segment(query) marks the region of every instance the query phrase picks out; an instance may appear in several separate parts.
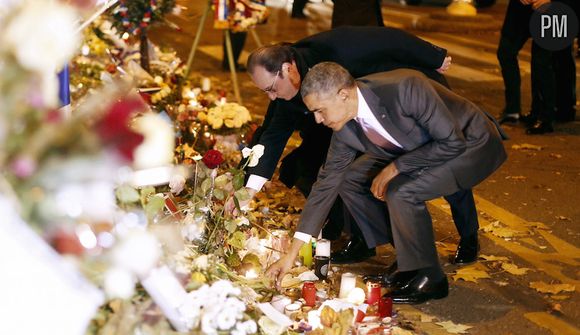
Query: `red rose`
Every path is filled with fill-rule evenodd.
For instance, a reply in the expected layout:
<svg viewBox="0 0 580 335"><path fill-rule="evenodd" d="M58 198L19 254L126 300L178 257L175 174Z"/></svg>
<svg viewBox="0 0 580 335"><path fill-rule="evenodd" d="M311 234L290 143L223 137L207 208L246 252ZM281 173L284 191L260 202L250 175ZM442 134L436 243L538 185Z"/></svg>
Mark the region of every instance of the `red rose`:
<svg viewBox="0 0 580 335"><path fill-rule="evenodd" d="M144 138L141 134L135 132L130 128L129 123L132 115L147 108L141 99L134 97L128 97L116 102L110 106L108 112L95 126L96 131L102 141L106 146L115 148L125 159L132 161L133 157L133 152L137 146L141 144Z"/></svg>
<svg viewBox="0 0 580 335"><path fill-rule="evenodd" d="M208 150L202 158L203 163L210 169L213 169L218 167L224 160L222 154L218 150L210 149L212 150Z"/></svg>

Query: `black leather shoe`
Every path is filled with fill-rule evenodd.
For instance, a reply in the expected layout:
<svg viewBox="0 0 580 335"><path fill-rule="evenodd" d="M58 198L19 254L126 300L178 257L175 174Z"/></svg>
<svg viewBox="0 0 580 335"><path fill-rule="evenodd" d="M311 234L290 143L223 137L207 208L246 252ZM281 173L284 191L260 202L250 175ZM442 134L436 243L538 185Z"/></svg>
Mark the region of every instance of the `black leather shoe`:
<svg viewBox="0 0 580 335"><path fill-rule="evenodd" d="M520 115L519 121L525 125L526 127L530 127L531 126L537 122L537 117L532 114L533 112L528 113L530 114L524 115Z"/></svg>
<svg viewBox="0 0 580 335"><path fill-rule="evenodd" d="M387 270L385 273L378 274L365 276L363 279L366 281L372 280L370 281L380 282L382 287L393 290L408 282L411 278L415 277L419 273L416 271L408 271L402 272L398 270L397 262L394 262Z"/></svg>
<svg viewBox="0 0 580 335"><path fill-rule="evenodd" d="M514 124L518 123L519 119L519 114L503 114L499 119L499 124L510 123Z"/></svg>
<svg viewBox="0 0 580 335"><path fill-rule="evenodd" d="M455 255L451 257L451 263L454 264L463 265L473 263L477 261L478 254L479 248L478 238L477 233L473 236L461 239L457 248Z"/></svg>
<svg viewBox="0 0 580 335"><path fill-rule="evenodd" d="M541 121L537 121L537 122L526 130L526 133L531 135L540 134L550 133L554 131L553 127L551 123L552 122Z"/></svg>
<svg viewBox="0 0 580 335"><path fill-rule="evenodd" d="M431 299L440 299L446 297L448 294L448 282L446 277L436 281L425 275L416 275L405 283L388 294L392 299L393 303L406 304L417 304L425 302Z"/></svg>
<svg viewBox="0 0 580 335"><path fill-rule="evenodd" d="M376 255L375 248L368 248L366 244L363 240L359 239L354 239L348 242L345 248L337 252L331 254L331 263L338 264L344 264L360 262L365 260Z"/></svg>

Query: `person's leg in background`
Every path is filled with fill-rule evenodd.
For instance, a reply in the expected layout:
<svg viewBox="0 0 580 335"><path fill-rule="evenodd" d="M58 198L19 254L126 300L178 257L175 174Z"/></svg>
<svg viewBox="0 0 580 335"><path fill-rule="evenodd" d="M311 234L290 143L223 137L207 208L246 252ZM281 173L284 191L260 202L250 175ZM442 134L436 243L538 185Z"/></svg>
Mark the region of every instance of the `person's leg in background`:
<svg viewBox="0 0 580 335"><path fill-rule="evenodd" d="M502 115L499 120L502 124L506 122L515 123L522 118L521 103L521 79L518 59L518 55L523 46L530 36L528 25L529 19L532 13L531 7L522 5L519 0L510 0L503 25L499 44L497 54L501 69L504 82L505 92L505 107Z"/></svg>
<svg viewBox="0 0 580 335"><path fill-rule="evenodd" d="M307 17L303 12L308 0L294 0L292 7L291 17L293 18L297 18L302 19Z"/></svg>
<svg viewBox="0 0 580 335"><path fill-rule="evenodd" d="M554 120L560 122L566 122L575 121L576 113L575 107L576 103L576 67L573 50L573 44L563 50L555 51L553 54L553 63L556 79L556 104L557 110Z"/></svg>
<svg viewBox="0 0 580 335"><path fill-rule="evenodd" d="M234 64L236 64L236 70L241 71L245 71L245 66L238 63L239 58L244 47L247 36L247 32L236 32L230 31L230 40L232 45L232 49ZM222 66L223 70L229 70L229 66L225 38L225 31L224 33L223 44L223 48Z"/></svg>
<svg viewBox="0 0 580 335"><path fill-rule="evenodd" d="M536 114L537 121L527 129L526 134L541 134L553 132L553 123L556 105L556 83L553 62L552 51L542 48L534 42L532 45L531 79L532 83L532 112Z"/></svg>

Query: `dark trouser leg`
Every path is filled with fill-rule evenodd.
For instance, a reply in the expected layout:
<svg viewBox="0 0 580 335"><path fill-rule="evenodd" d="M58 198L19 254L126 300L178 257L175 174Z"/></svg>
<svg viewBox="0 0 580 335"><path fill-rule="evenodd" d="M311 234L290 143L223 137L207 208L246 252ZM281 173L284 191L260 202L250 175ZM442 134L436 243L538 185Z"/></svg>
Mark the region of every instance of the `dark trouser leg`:
<svg viewBox="0 0 580 335"><path fill-rule="evenodd" d="M555 108L556 94L556 85L554 71L552 63L552 52L542 48L534 42L532 45L532 67L531 71L532 91L532 111L536 113L538 120L550 123L553 121Z"/></svg>
<svg viewBox="0 0 580 335"><path fill-rule="evenodd" d="M575 120L576 90L576 68L572 49L573 49L571 44L570 46L562 50L556 51L553 54L553 62L556 79L557 92L556 103L557 111L555 117L556 120L565 122Z"/></svg>
<svg viewBox="0 0 580 335"><path fill-rule="evenodd" d="M293 3L291 16L294 17L299 17L304 16L304 13L303 12L308 0L294 0L294 3Z"/></svg>
<svg viewBox="0 0 580 335"><path fill-rule="evenodd" d="M392 237L388 220L388 216L387 207L384 202L374 198L370 192L370 187L373 177L377 175L389 162L389 160L377 160L366 155L362 155L355 160L349 167L339 191L339 193L348 209L362 233L367 243L368 247L372 248L392 241Z"/></svg>
<svg viewBox="0 0 580 335"><path fill-rule="evenodd" d="M426 206L426 201L445 195L453 194L459 191L454 174L444 165L438 167L422 171L420 175L412 177L404 175L398 175L389 182L387 189L386 196L393 236L394 241L396 245L398 266L400 271L409 271L426 268L440 269L438 257L436 249L431 217Z"/></svg>
<svg viewBox="0 0 580 335"><path fill-rule="evenodd" d="M230 31L230 38L232 45L232 49L234 61L234 64L238 65L238 60L244 47L247 35L247 32L234 32ZM223 69L229 69L228 61L227 57L225 41L225 37L224 37L222 49L223 50L222 65Z"/></svg>
<svg viewBox="0 0 580 335"><path fill-rule="evenodd" d="M527 36L523 37L514 37L502 34L499 44L497 55L500 64L505 90L505 114L521 114L521 81L519 65L517 56L527 39Z"/></svg>
<svg viewBox="0 0 580 335"><path fill-rule="evenodd" d="M479 227L476 206L475 208L475 203L472 190L461 190L453 194L444 197L450 206L454 223L459 234L460 238L466 238L474 236L478 231Z"/></svg>

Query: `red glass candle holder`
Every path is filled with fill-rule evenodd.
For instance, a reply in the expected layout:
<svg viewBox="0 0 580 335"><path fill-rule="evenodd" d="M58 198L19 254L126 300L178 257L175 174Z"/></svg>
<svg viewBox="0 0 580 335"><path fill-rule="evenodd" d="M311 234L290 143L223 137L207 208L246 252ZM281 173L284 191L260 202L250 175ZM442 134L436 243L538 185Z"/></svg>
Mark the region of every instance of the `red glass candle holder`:
<svg viewBox="0 0 580 335"><path fill-rule="evenodd" d="M379 283L377 282L376 282L371 281L367 282L367 304L371 305L376 304L378 303L381 297L381 287Z"/></svg>
<svg viewBox="0 0 580 335"><path fill-rule="evenodd" d="M308 281L304 283L302 289L302 296L305 301L305 305L308 306L315 306L316 302L316 288L314 284L314 282Z"/></svg>
<svg viewBox="0 0 580 335"><path fill-rule="evenodd" d="M393 302L391 297L383 297L379 300L378 311L379 315L381 318L390 317L392 316L392 308Z"/></svg>

